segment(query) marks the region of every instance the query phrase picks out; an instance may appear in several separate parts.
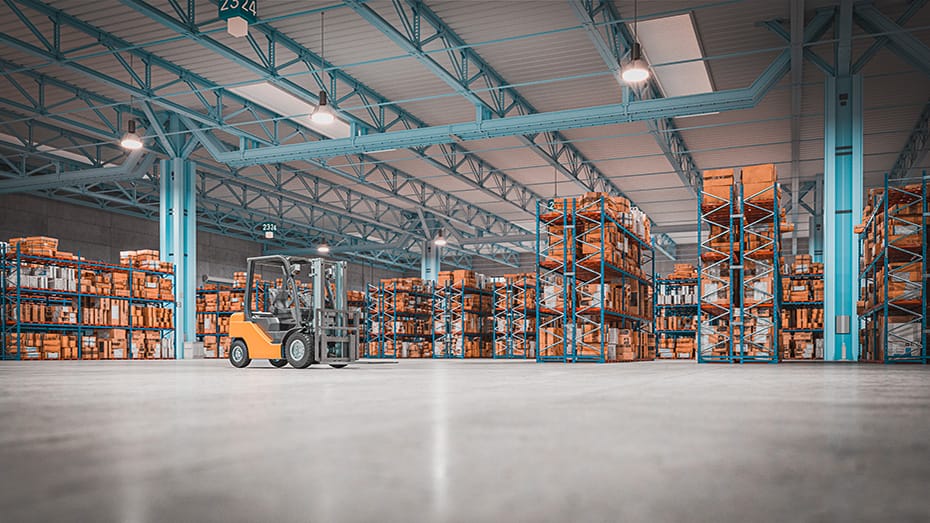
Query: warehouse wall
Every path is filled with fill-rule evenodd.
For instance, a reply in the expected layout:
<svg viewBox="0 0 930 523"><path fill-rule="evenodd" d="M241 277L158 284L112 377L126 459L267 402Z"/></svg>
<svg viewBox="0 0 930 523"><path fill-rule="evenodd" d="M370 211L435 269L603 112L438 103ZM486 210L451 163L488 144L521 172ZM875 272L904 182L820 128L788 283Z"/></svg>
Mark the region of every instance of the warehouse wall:
<svg viewBox="0 0 930 523"><path fill-rule="evenodd" d="M116 263L122 250L159 249L159 226L157 222L38 197L22 195L1 195L0 200L0 240L5 241L11 237L28 236L48 236L60 239L60 249L81 254L87 258ZM198 281L204 275L231 278L233 272L244 270L246 257L262 255L261 245L254 242L198 231L197 252ZM366 278L397 277L399 272L349 264L347 288L363 290Z"/></svg>

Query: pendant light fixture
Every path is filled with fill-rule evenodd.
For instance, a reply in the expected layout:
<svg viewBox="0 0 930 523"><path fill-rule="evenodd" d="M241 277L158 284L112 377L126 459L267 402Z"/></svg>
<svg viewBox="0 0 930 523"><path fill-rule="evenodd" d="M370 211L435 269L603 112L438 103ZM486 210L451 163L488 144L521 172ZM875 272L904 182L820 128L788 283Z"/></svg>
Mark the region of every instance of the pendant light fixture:
<svg viewBox="0 0 930 523"><path fill-rule="evenodd" d="M318 124L327 125L332 124L336 119L335 114L328 102L328 97L325 89L321 89L319 93L319 103L315 110L311 113L310 117L313 122ZM325 59L324 16L326 12L321 12L321 67L323 79L323 85L326 86Z"/></svg>
<svg viewBox="0 0 930 523"><path fill-rule="evenodd" d="M629 84L638 84L644 82L649 78L650 74L648 67L645 61L642 57L642 50L638 38L638 0L634 0L634 29L633 42L629 61L623 66L621 74L623 80Z"/></svg>
<svg viewBox="0 0 930 523"><path fill-rule="evenodd" d="M132 115L133 103L132 95L130 95L129 119L127 123L127 131L123 136L120 142L120 145L127 150L136 150L143 147L143 143L136 131L136 122ZM130 68L134 68L134 55L131 55L130 60Z"/></svg>
<svg viewBox="0 0 930 523"><path fill-rule="evenodd" d="M443 236L443 232L440 228L440 230L433 242L435 246L442 247L446 246L448 243L447 239Z"/></svg>
<svg viewBox="0 0 930 523"><path fill-rule="evenodd" d="M317 251L322 254L327 254L331 252L331 250L327 243L323 242L325 243L321 243L317 248Z"/></svg>

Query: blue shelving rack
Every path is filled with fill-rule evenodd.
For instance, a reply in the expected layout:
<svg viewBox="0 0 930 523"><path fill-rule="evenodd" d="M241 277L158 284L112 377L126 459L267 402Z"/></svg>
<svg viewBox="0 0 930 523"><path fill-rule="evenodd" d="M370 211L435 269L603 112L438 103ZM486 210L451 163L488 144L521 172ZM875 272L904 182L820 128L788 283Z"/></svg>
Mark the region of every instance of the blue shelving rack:
<svg viewBox="0 0 930 523"><path fill-rule="evenodd" d="M3 276L0 292L0 303L4 312L0 323L1 359L39 359L40 347L23 347L22 335L27 333L44 334L50 333L75 335L77 340L77 360L84 359L84 339L99 330L125 330L127 335L127 345L124 359L133 359L132 342L134 332L158 332L158 340L174 339L175 328L142 327L133 324L133 305L171 309L173 318L177 318L175 300L147 299L134 296L133 291L135 278L153 275L170 280L175 290L174 274L132 267L85 260L78 254L76 259L63 259L23 254L18 246L14 249L3 243L0 247L0 272ZM23 286L23 268L40 266L72 269L76 271L75 291L68 290L28 287ZM128 325L98 325L86 323L84 317L85 301L102 298L128 303ZM128 273L129 296L104 295L81 292L80 275L86 272L101 273ZM57 323L53 322L33 323L22 321L22 305L29 303L72 306L76 313L76 323ZM172 343L172 359L177 357L176 343Z"/></svg>
<svg viewBox="0 0 930 523"><path fill-rule="evenodd" d="M223 332L220 326L220 319L229 317L238 311L197 311L197 316L211 317L211 324L213 328L209 331L199 332L195 335L199 342L209 338L215 338L217 349L215 356L204 356L208 358L225 358L224 350L221 346L224 339L228 337L228 332ZM198 298L208 295L217 295L217 301L221 292L227 292L239 294L243 300L246 292L244 287L223 286L222 284L212 284L219 288L213 289L198 288L197 293ZM255 300L252 305L254 310L264 310L262 305L267 302L267 282L260 282L256 286L252 294ZM200 322L198 317L198 327Z"/></svg>
<svg viewBox="0 0 930 523"><path fill-rule="evenodd" d="M744 184L730 185L728 198L702 187L699 223L700 253L699 259L700 319L697 345L699 362L745 363L750 362L777 363L781 297L779 188L777 182L747 193Z"/></svg>
<svg viewBox="0 0 930 523"><path fill-rule="evenodd" d="M506 279L494 287L494 319L493 340L494 344L493 357L497 359L535 359L536 331L535 325L536 315L536 279L534 274L521 274Z"/></svg>
<svg viewBox="0 0 930 523"><path fill-rule="evenodd" d="M891 180L886 175L882 193L870 195L872 212L866 219L860 237L860 252L862 259L860 275L861 301L865 304L859 315L860 321L861 359L865 361L891 363L928 363L928 315L927 292L930 283L927 258L928 224L927 175L925 171L921 177Z"/></svg>
<svg viewBox="0 0 930 523"><path fill-rule="evenodd" d="M457 358L462 359L466 357L465 341L476 342L480 344L479 356L491 355L482 353L487 342L491 340L492 334L487 328L487 320L491 315L491 311L482 307L483 300L494 295L491 291L465 285L464 282L448 282L444 284L435 286L432 299L433 358ZM478 307L469 306L469 302L478 301ZM476 323L478 328L470 327L470 323Z"/></svg>
<svg viewBox="0 0 930 523"><path fill-rule="evenodd" d="M396 281L388 284L369 285L369 316L372 322L378 321L378 332L371 332L369 336L369 343L373 343L374 347L369 347L369 357L376 358L399 358L404 356L400 347L403 342L429 343L433 341L433 331L416 333L399 332L401 323L413 320L426 321L431 319L431 307L425 307L423 312L399 310L397 306L400 301L412 297L421 301L432 301L433 295L430 288L425 288L409 290L397 287Z"/></svg>
<svg viewBox="0 0 930 523"><path fill-rule="evenodd" d="M654 284L655 292L655 300L654 307L657 324L655 332L656 336L656 354L658 358L675 359L693 359L695 350L691 352L687 358L681 358L677 355L685 353L663 351L661 346L663 340L676 340L680 338L686 338L695 339L697 332L696 328L685 328L677 329L659 328L660 318L679 318L690 319L692 324L696 324L699 306L697 302L698 293L697 288L699 282L698 278L683 278L679 279L655 278ZM674 291L685 288L693 288L694 303L660 303L660 301L685 301L683 300L664 300L659 297L665 296L682 295Z"/></svg>
<svg viewBox="0 0 930 523"><path fill-rule="evenodd" d="M610 328L629 330L642 340L652 335L653 316L652 275L654 271L654 251L650 242L636 234L609 211L606 198L602 196L596 198L564 199L545 206L537 203L537 265L538 295L543 311L556 314L549 318L537 313L537 325L542 337L543 330L561 324L562 335L547 336L537 355L537 361L586 362L602 363L623 359L612 353L609 344ZM654 343L641 341L634 360L654 359ZM551 283L561 281L562 307L549 307L558 292L545 290ZM544 227L549 237L547 253L542 253L541 232ZM613 293L613 288L620 289L619 295Z"/></svg>
<svg viewBox="0 0 930 523"><path fill-rule="evenodd" d="M787 320L783 318L780 332L793 335L802 333L811 334L811 341L815 347L812 357L807 358L790 355L787 346L782 347L781 359L787 361L818 361L823 360L822 348L819 354L816 348L818 340L824 340L824 326L803 328L787 326L785 322L792 323L791 315L796 314L801 310L816 311L823 311L825 305L823 300L792 301L783 291L782 296L781 308L784 314L789 316ZM823 282L824 276L823 272L795 274L790 272L782 274L782 281L792 286L797 282L807 284L813 281Z"/></svg>

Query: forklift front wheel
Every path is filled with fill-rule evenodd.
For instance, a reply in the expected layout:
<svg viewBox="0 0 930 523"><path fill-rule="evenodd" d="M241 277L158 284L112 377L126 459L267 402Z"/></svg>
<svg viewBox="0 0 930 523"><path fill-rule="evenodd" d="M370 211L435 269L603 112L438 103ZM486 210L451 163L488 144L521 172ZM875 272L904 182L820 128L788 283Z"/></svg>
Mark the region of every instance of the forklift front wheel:
<svg viewBox="0 0 930 523"><path fill-rule="evenodd" d="M248 350L245 342L239 339L235 339L231 344L229 351L229 357L230 363L235 367L242 368L247 366L252 362L248 355Z"/></svg>
<svg viewBox="0 0 930 523"><path fill-rule="evenodd" d="M287 338L285 354L288 363L295 368L305 368L311 365L313 356L312 344L310 338L304 334L300 333L295 333Z"/></svg>
<svg viewBox="0 0 930 523"><path fill-rule="evenodd" d="M270 359L269 361L271 365L277 368L281 368L283 367L288 363L286 359Z"/></svg>

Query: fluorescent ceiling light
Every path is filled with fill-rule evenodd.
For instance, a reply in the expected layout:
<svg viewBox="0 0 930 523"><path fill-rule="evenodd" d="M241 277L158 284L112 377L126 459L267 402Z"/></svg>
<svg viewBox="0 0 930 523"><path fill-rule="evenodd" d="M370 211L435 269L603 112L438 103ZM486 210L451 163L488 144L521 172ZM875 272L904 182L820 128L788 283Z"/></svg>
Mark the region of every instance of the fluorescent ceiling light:
<svg viewBox="0 0 930 523"><path fill-rule="evenodd" d="M393 152L397 150L396 148L390 148L388 149L383 149L379 150L369 151L369 154L378 153Z"/></svg>
<svg viewBox="0 0 930 523"><path fill-rule="evenodd" d="M329 138L346 138L350 136L350 125L339 118L329 124L320 124L307 117L317 109L316 105L306 102L267 82L263 82L255 84L230 88L229 90L245 98L270 110L287 117L299 125L309 128Z"/></svg>
<svg viewBox="0 0 930 523"><path fill-rule="evenodd" d="M673 16L639 21L639 40L661 90L666 97L672 97L713 92L714 88L709 75L706 61L695 61L664 66L659 64L689 60L698 60L704 57L691 14L682 14Z"/></svg>

